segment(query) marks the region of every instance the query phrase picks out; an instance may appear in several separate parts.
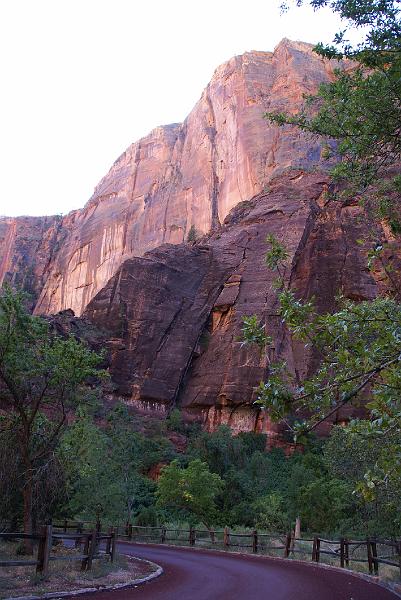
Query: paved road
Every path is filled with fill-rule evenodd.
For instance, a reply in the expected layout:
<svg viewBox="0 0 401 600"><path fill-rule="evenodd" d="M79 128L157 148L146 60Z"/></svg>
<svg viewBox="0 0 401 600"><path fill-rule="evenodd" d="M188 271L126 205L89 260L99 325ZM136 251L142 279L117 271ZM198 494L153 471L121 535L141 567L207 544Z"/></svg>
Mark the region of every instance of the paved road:
<svg viewBox="0 0 401 600"><path fill-rule="evenodd" d="M310 565L301 565L286 561L276 561L261 557L250 557L225 553L149 545L119 543L118 548L120 552L151 560L162 566L165 574L152 581L134 588L111 592L98 592L93 598L97 600L247 600L395 600L398 596L383 588L350 575L336 572Z"/></svg>

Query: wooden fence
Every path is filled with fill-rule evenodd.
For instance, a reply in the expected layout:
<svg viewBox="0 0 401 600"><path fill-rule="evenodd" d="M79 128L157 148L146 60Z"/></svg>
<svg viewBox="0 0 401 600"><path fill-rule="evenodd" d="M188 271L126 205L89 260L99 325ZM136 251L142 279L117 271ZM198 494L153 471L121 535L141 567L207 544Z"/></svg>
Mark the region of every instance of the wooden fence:
<svg viewBox="0 0 401 600"><path fill-rule="evenodd" d="M255 530L247 532L234 532L227 527L221 530L213 530L170 528L165 526L151 527L138 526L128 523L113 528L116 537L123 540L163 544L175 544L193 547L216 548L224 550L231 550L287 558L298 558L319 563L324 562L345 568L352 568L356 566L365 564L369 573L373 575L379 575L380 565L387 565L395 568L401 579L401 540L390 540L378 538L371 538L355 540L344 537L332 540L318 536L296 539L294 533L262 533ZM65 532L71 529L82 531L88 526L101 531L101 523L85 522L80 523L65 521L61 526Z"/></svg>
<svg viewBox="0 0 401 600"><path fill-rule="evenodd" d="M17 533L0 533L0 539L8 540L24 540L28 539L37 544L37 554L36 558L20 560L0 560L0 567L36 566L36 572L45 576L48 575L50 562L54 561L71 560L81 562L81 570L86 571L92 569L92 564L94 560L108 556L111 562L114 562L115 550L115 543L116 535L112 527L107 534L101 532L100 528L85 532L83 525L71 527L68 529L75 529L77 533L67 533L67 529L49 525L45 526L40 533L31 534ZM51 554L54 543L66 541L75 542L75 548L79 550L78 554L62 556L55 556ZM101 542L105 542L105 551L101 554L99 551L99 546Z"/></svg>

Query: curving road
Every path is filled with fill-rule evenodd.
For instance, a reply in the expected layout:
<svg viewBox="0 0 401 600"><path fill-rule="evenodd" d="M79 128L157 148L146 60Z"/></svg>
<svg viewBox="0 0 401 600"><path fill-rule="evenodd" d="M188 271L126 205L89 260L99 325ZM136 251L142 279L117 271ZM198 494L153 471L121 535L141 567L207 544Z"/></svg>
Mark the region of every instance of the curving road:
<svg viewBox="0 0 401 600"><path fill-rule="evenodd" d="M162 566L165 572L159 578L137 587L109 592L96 592L96 600L263 600L396 600L398 596L381 587L349 574L320 568L318 566L297 564L290 561L273 560L262 557L238 555L211 551L143 544L119 543L118 548L121 553L127 554L150 560Z"/></svg>

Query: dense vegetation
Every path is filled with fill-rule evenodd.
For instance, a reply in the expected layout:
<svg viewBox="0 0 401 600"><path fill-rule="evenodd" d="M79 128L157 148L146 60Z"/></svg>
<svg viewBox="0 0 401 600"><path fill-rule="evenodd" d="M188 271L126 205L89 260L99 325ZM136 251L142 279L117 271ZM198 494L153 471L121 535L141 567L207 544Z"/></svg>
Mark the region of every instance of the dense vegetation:
<svg viewBox="0 0 401 600"><path fill-rule="evenodd" d="M74 418L64 430L57 447L41 476L35 477L33 513L34 522L41 523L50 517L95 520L98 515L105 522L122 524L128 521L142 525L175 522L212 527L256 527L273 531L286 531L292 526L297 516L301 516L302 528L311 532L399 535L398 505L399 487L390 486L371 502L353 493L364 472L373 466L379 454L388 450L389 442L366 444L358 436L352 437L339 426L328 441L311 440L302 451L287 455L278 448L266 453L266 435L245 432L234 437L228 427L223 426L213 433L202 431L199 426L184 424L178 410L173 411L165 422L140 418L121 403L108 410L96 398L85 396L76 411ZM23 503L22 488L26 474L16 451L16 434L9 431L1 436L1 496L0 511L1 527L17 529L23 521Z"/></svg>

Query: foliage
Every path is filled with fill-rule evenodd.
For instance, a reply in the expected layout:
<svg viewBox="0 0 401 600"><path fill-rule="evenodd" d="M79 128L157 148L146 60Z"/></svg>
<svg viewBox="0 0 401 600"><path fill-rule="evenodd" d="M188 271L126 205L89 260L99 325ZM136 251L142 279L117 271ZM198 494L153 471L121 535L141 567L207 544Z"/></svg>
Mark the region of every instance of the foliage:
<svg viewBox="0 0 401 600"><path fill-rule="evenodd" d="M23 491L25 476L24 468L19 451L15 432L11 430L4 430L0 435L0 529L15 531L20 529L23 522ZM65 494L65 476L61 465L56 456L52 455L41 460L32 474L32 514L33 528L45 522L53 515L57 514L61 510Z"/></svg>
<svg viewBox="0 0 401 600"><path fill-rule="evenodd" d="M400 398L401 368L401 307L398 303L399 291L391 272L392 266L385 263L381 235L375 225L377 219L386 220L395 235L401 231L398 202L400 187L400 177L391 172L401 157L401 37L400 4L399 0L308 0L315 9L328 6L340 15L346 25L346 29L337 33L332 46L318 45L314 51L326 58L335 58L340 61L335 80L321 86L317 95L308 97L300 113L296 115L268 113L266 119L281 126L296 125L302 130L321 136L326 140L326 156L335 155L337 163L332 172L335 181L344 183L338 188L337 198L346 199L352 196L360 199L371 225L373 246L368 253L368 268L378 262L390 281L392 294L369 302L354 303L341 297L337 298L338 310L333 314L317 314L312 300L304 301L287 285L283 276L287 258L284 244L270 236L267 264L278 275L275 283L279 305L279 314L292 337L303 342L316 367L315 373L300 384L291 378L284 363L273 363L267 382L262 382L259 389L259 402L277 420L285 420L296 441L304 442L306 434L317 428L323 421L336 416L341 408L352 402L357 405L364 402L370 419L350 423L345 435L358 434L369 448L372 441L380 447L380 439L386 437L390 446L370 466L352 485L365 501L378 501L378 490L398 481L399 471L401 416ZM365 36L362 42L353 47L347 39L347 27L363 28ZM244 329L245 341L255 343L259 332ZM345 58L352 59L353 63L340 62ZM330 496L331 484L325 487Z"/></svg>
<svg viewBox="0 0 401 600"><path fill-rule="evenodd" d="M259 390L259 401L271 414L274 419L280 420L291 414L311 414L307 420L299 420L289 426L299 441L303 434L314 429L323 421L337 413L339 409L351 402L363 401L369 391L370 402L366 405L372 416L366 434L375 435L388 435L401 429L401 409L399 402L401 379L401 306L392 298L378 298L373 301L356 303L338 297L339 309L335 314L318 314L313 307L313 303L297 300L294 292L286 288L279 293L279 313L292 335L304 342L319 360L314 376L303 381L302 386L296 386L285 369L285 363L278 364L266 383L261 383Z"/></svg>
<svg viewBox="0 0 401 600"><path fill-rule="evenodd" d="M73 337L63 339L50 332L48 322L40 317L32 316L25 308L25 295L6 286L0 296L0 389L3 413L0 425L2 430L12 429L15 433L18 453L24 470L24 482L22 486L24 501L24 526L26 531L32 531L32 507L33 489L35 473L46 460L51 460L67 420L67 414L78 402L80 388L91 377L98 381L101 374L97 368L101 358Z"/></svg>
<svg viewBox="0 0 401 600"><path fill-rule="evenodd" d="M267 344L272 342L272 338L266 335L263 329L260 324L257 315L252 315L250 316L245 316L243 319L243 325L242 330L243 338L249 343L254 343L263 349Z"/></svg>
<svg viewBox="0 0 401 600"><path fill-rule="evenodd" d="M358 510L361 517L361 523L368 534L395 536L399 530L401 518L399 507L399 497L401 489L401 474L399 470L393 471L391 477L386 476L386 466L395 449L394 445L400 446L400 434L372 436L369 431L369 423L365 421L360 421L351 428L335 427L324 449L324 460L330 474L334 477L347 483L358 493L353 495L359 502Z"/></svg>
<svg viewBox="0 0 401 600"><path fill-rule="evenodd" d="M307 522L310 530L317 532L329 532L338 530L340 522L344 515L351 512L353 502L352 489L345 483L333 478L324 477L326 478L318 479L300 487L299 501L301 522Z"/></svg>
<svg viewBox="0 0 401 600"><path fill-rule="evenodd" d="M347 29L337 33L332 46L317 45L314 51L327 58L335 58L340 60L335 80L327 84L322 84L317 95L308 97L301 112L295 116L282 113L265 113L268 120L279 125L295 125L308 132L322 136L326 141L326 157L333 155L340 160L331 172L336 180L347 180L346 195L352 194L360 197L363 204L373 216L385 218L395 233L400 232L401 224L397 214L394 194L399 193L399 177L389 175L388 170L399 160L401 152L401 44L400 0L310 0L310 4L316 9L328 5L351 27L364 28L365 39L354 47L347 42ZM383 177L387 178L385 194L371 186ZM343 58L353 59L353 68L341 62Z"/></svg>
<svg viewBox="0 0 401 600"><path fill-rule="evenodd" d="M362 62L370 67L396 60L399 49L398 41L401 36L399 0L294 0L297 6L307 3L316 9L328 6L340 16L346 26L341 32L336 33L333 45L325 46L319 43L317 48L323 55L329 58L335 57L339 59L348 58ZM361 29L364 34L363 40L355 46L351 45L346 37L349 28ZM285 0L282 4L283 12L289 8L289 2ZM393 51L396 56L392 56Z"/></svg>
<svg viewBox="0 0 401 600"><path fill-rule="evenodd" d="M286 518L286 514L284 508L284 504L283 497L277 493L272 493L265 496L258 497L252 504L251 508L255 516L255 523L256 527L271 531L285 531L289 528L289 524Z"/></svg>
<svg viewBox="0 0 401 600"><path fill-rule="evenodd" d="M95 425L91 417L81 409L76 420L63 437L60 452L61 459L67 474L69 484L67 510L77 518L93 520L100 507L101 517L111 522L123 522L132 520L154 505L155 484L147 475L150 468L160 462L169 461L175 456L170 443L165 440L153 440L134 430L135 424L124 405L116 405L107 416L106 426L102 428Z"/></svg>
<svg viewBox="0 0 401 600"><path fill-rule="evenodd" d="M188 233L187 238L187 242L196 242L199 236L198 237L198 233L194 224L192 224Z"/></svg>
<svg viewBox="0 0 401 600"><path fill-rule="evenodd" d="M191 517L200 520L209 528L216 520L217 516L216 497L222 489L223 482L220 476L210 471L207 464L196 458L185 468L180 467L179 463L176 459L163 469L158 483L157 496L157 504L161 507L165 507L177 510L182 510Z"/></svg>

